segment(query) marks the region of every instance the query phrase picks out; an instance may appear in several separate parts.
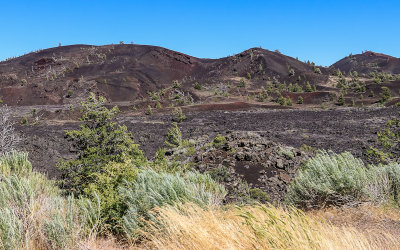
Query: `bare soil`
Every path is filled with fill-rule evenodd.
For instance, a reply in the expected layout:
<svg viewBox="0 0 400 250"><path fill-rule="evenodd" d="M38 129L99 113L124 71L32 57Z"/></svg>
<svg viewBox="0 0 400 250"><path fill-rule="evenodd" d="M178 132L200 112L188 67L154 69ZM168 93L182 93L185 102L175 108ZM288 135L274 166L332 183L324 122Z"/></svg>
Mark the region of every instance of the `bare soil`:
<svg viewBox="0 0 400 250"><path fill-rule="evenodd" d="M374 143L376 139L376 133L385 123L389 117L395 117L400 110L397 106L387 108L370 108L366 109L352 108L347 108L331 110L298 110L294 109L286 110L255 109L246 111L228 111L227 109L211 111L186 111L187 120L179 124L185 139L195 138L201 136L206 135L212 138L218 134L224 135L228 133L247 131L256 133L264 138L281 144L298 148L304 144L313 147L323 149L330 149L336 152L349 151L359 157L363 158L366 147ZM55 167L58 160L74 157L73 149L64 138L64 131L78 128L79 123L67 120L56 122L41 122L37 125L17 126L26 138L23 148L29 152L35 168L53 177L57 177L58 173ZM120 122L126 125L133 135L135 143L139 145L150 159L159 147L163 145L167 131L172 122L172 116L168 114L156 114L149 116L144 116L133 113L123 113L119 118Z"/></svg>

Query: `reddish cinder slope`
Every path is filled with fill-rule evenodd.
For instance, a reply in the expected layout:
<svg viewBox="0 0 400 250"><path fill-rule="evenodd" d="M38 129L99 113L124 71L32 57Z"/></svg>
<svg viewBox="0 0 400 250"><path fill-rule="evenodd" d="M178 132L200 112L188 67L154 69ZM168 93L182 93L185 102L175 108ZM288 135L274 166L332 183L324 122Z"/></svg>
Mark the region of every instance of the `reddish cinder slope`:
<svg viewBox="0 0 400 250"><path fill-rule="evenodd" d="M359 73L363 73L367 74L375 71L380 72L384 72L394 74L400 74L400 58L398 58L383 54L379 53L375 53L370 51L367 51L361 54L351 55L340 60L332 65L335 68L347 73L351 71L356 71Z"/></svg>
<svg viewBox="0 0 400 250"><path fill-rule="evenodd" d="M189 91L194 82L198 82L203 85L215 85L228 82L234 83L243 78L251 78L251 88L258 89L268 81L275 80L288 83L297 81L304 85L307 80L312 84L327 82L327 75L314 73L312 66L287 56L259 48L254 48L233 56L217 59L200 59L185 54L159 47L153 46L127 44L99 46L79 45L57 47L35 52L6 61L0 62L0 99L10 105L46 105L76 103L86 98L89 92L93 92L104 95L113 102L122 102L138 100L147 96L147 92L161 89L170 86L174 80L180 81L183 89ZM288 74L291 69L295 74Z"/></svg>

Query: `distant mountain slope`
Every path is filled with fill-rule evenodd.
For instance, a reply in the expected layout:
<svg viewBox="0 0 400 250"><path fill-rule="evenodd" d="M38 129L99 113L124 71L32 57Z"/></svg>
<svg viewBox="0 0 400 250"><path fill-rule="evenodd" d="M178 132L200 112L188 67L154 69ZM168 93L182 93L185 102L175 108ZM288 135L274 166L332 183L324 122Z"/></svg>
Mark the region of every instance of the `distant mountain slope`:
<svg viewBox="0 0 400 250"><path fill-rule="evenodd" d="M104 95L114 102L132 101L145 97L147 92L161 89L171 85L175 79L184 87L189 88L196 82L206 85L237 82L244 78L251 82L251 87L255 89L265 86L266 81L297 82L302 86L308 81L312 84L319 84L327 81L326 69L322 68L322 74L315 73L313 66L284 55L259 48L250 49L236 55L219 59L200 59L185 54L154 46L126 44L100 46L82 45L61 46L31 53L11 60L0 62L0 99L10 105L34 105L74 103L85 98L90 91Z"/></svg>
<svg viewBox="0 0 400 250"><path fill-rule="evenodd" d="M383 72L394 74L400 74L400 58L393 57L388 55L368 51L361 54L351 55L340 60L332 65L335 68L347 73L351 71L356 71L359 73L363 73L367 74L374 71Z"/></svg>

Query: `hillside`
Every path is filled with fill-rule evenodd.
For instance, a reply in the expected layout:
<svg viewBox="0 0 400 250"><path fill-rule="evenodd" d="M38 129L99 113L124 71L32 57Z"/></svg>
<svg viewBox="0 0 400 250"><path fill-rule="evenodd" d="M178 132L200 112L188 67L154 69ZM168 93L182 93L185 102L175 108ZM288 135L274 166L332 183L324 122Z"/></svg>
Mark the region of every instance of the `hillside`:
<svg viewBox="0 0 400 250"><path fill-rule="evenodd" d="M221 83L228 84L238 84L242 78L247 79L254 89L259 89L264 81L296 82L300 76L299 84L303 85L308 81L312 84L327 82L327 76L314 73L312 66L282 54L258 48L254 48L233 56L217 59L201 59L159 47L127 44L99 46L79 45L57 47L39 51L6 61L0 62L0 98L9 105L39 105L76 103L86 97L89 92L95 92L103 95L113 102L122 102L135 101L148 96L147 91L154 91L171 86L173 81L178 81L185 91L189 91L197 99L192 87L195 82L205 86L217 86Z"/></svg>
<svg viewBox="0 0 400 250"><path fill-rule="evenodd" d="M400 74L400 58L398 58L383 54L370 51L367 51L361 54L351 55L340 60L332 65L335 68L347 73L351 71L356 71L359 73L368 74L375 71L387 73L392 74Z"/></svg>

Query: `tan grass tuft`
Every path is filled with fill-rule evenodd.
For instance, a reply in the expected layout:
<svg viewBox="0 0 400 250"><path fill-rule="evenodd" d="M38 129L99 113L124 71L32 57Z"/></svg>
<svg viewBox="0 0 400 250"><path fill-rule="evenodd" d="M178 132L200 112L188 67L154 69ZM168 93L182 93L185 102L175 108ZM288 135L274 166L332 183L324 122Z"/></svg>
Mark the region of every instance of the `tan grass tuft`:
<svg viewBox="0 0 400 250"><path fill-rule="evenodd" d="M318 219L309 217L297 209L284 210L270 206L260 206L236 208L232 207L222 208L209 208L205 210L195 205L185 205L179 208L165 207L157 210L161 223L149 223L149 229L146 235L148 241L144 244L144 248L159 249L287 249L373 249L384 248L389 249L399 245L399 241L389 235L372 241L364 234L353 227L338 227Z"/></svg>

